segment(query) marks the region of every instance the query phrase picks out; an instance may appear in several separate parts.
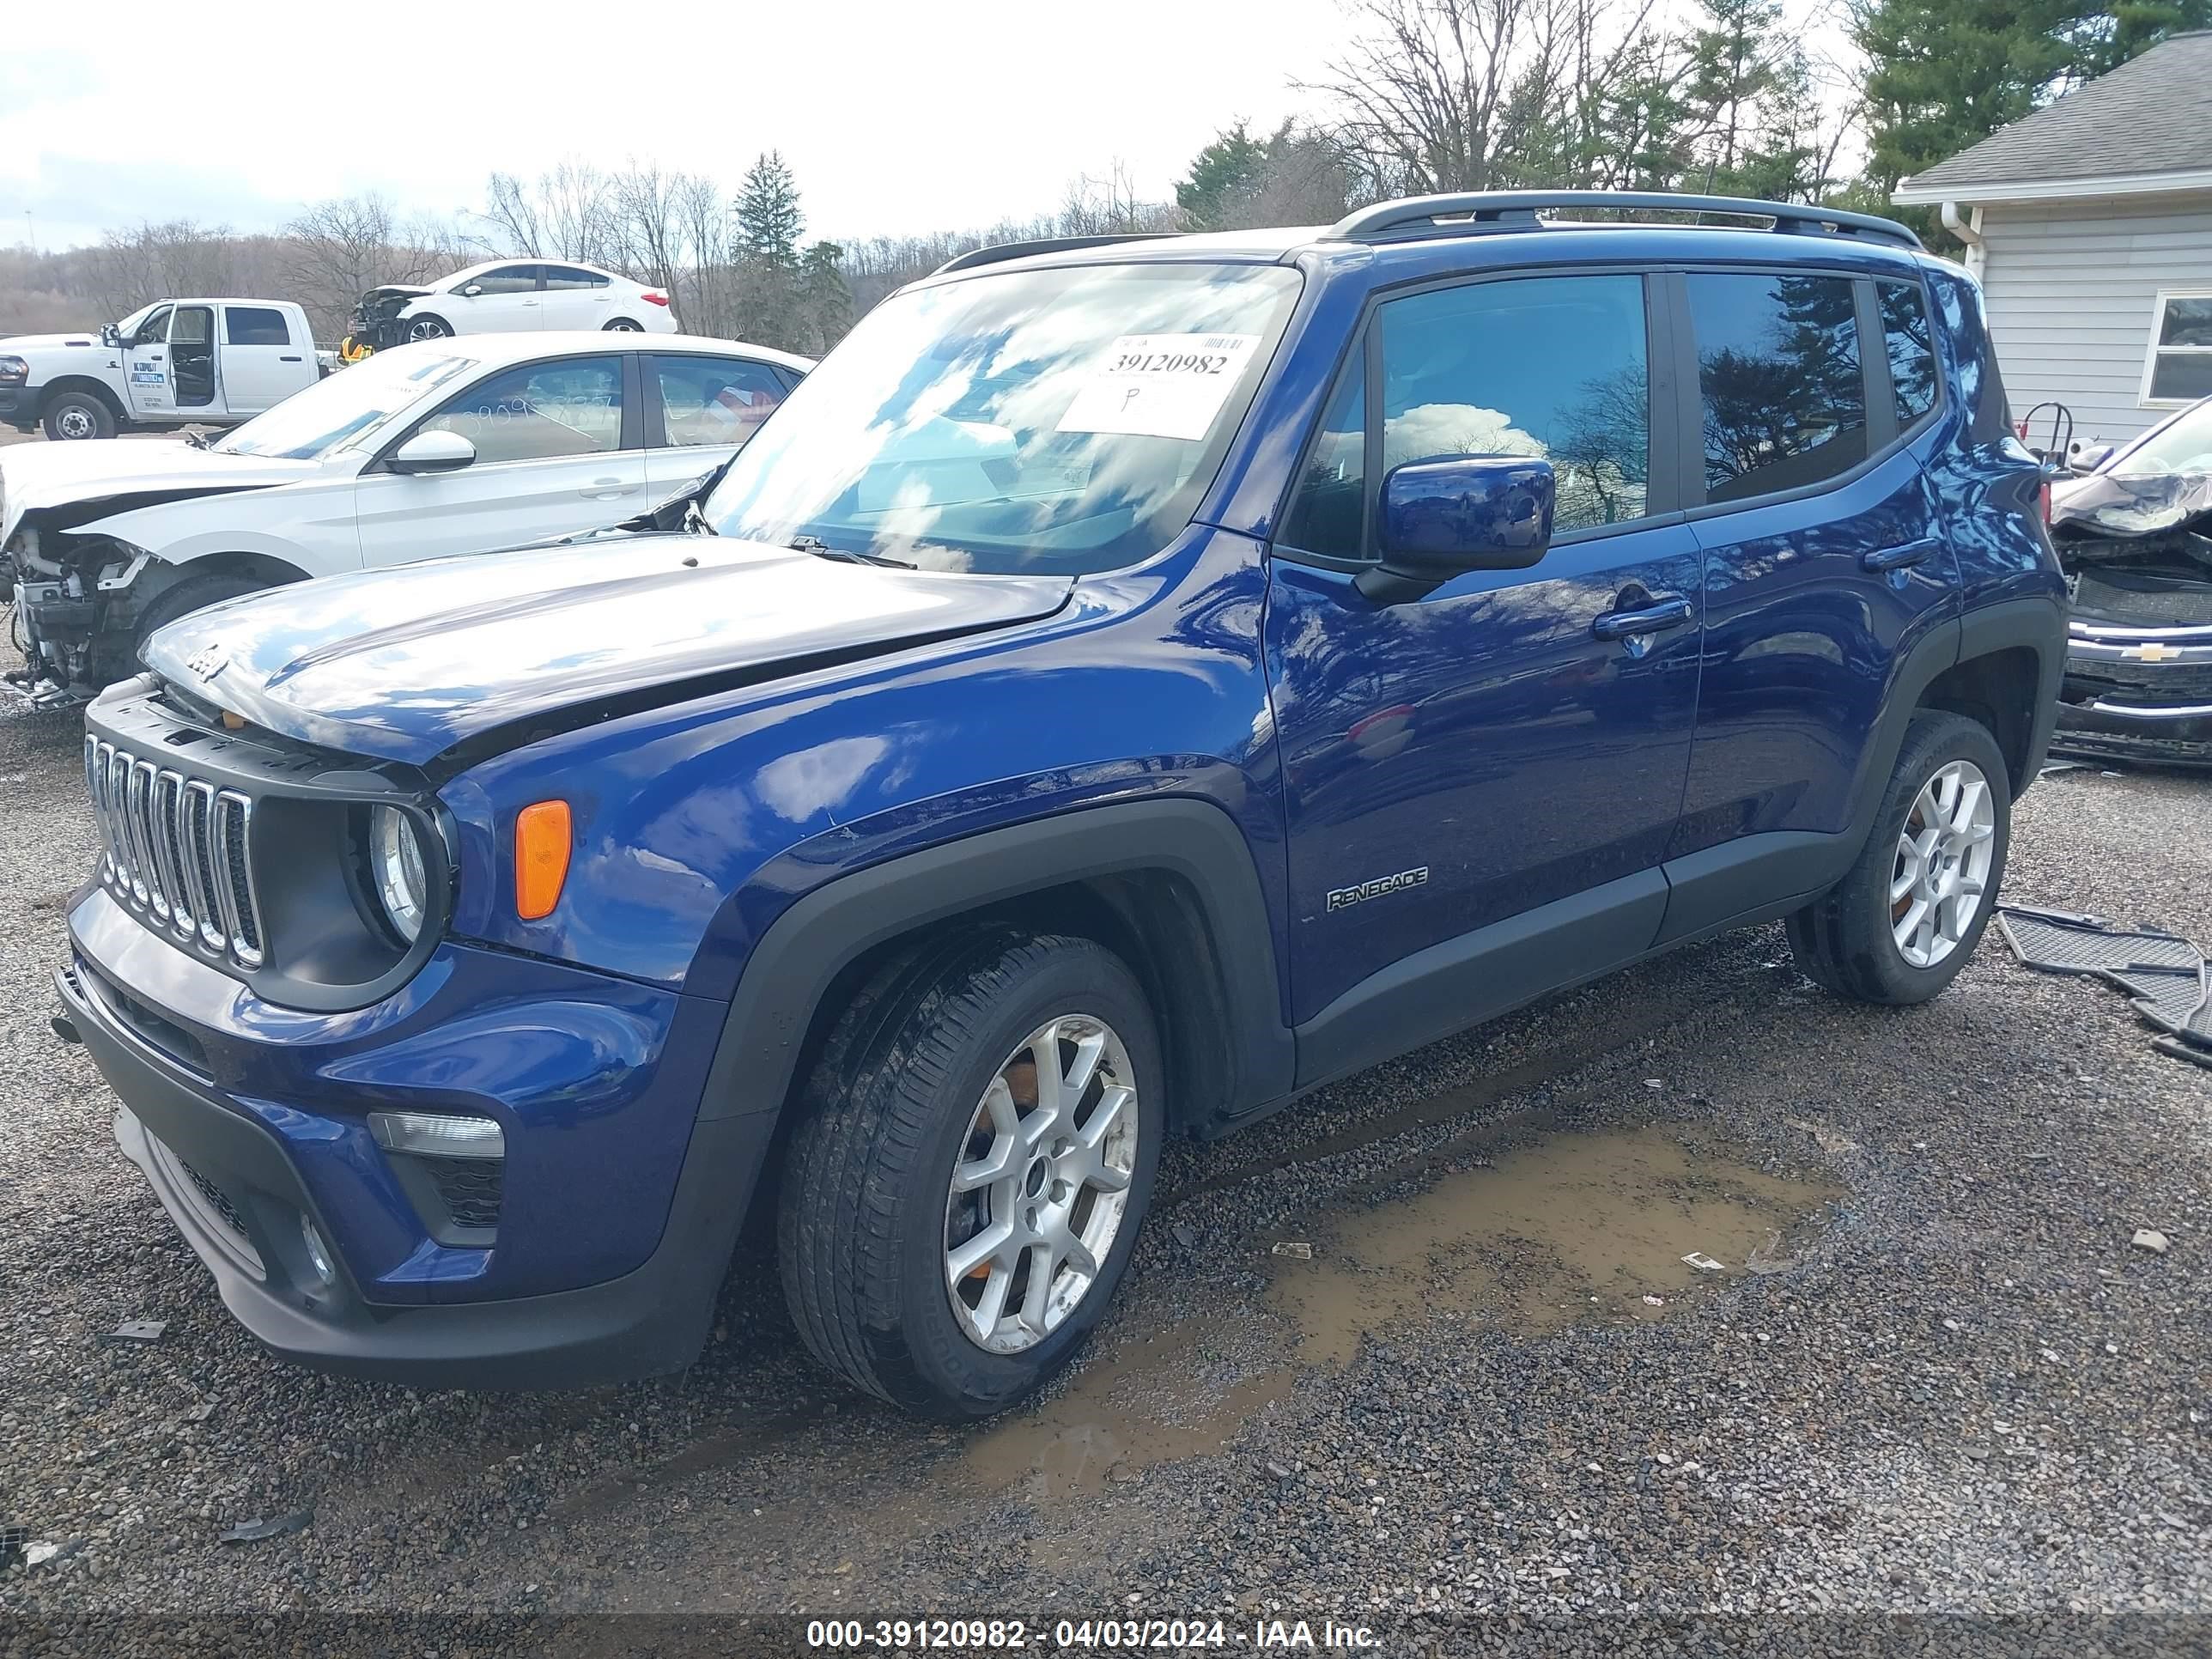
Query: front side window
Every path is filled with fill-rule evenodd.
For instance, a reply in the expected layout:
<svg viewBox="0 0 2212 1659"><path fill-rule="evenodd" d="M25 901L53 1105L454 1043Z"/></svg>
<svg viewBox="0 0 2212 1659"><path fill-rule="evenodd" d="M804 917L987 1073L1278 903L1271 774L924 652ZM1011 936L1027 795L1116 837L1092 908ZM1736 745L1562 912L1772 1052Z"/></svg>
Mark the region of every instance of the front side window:
<svg viewBox="0 0 2212 1659"><path fill-rule="evenodd" d="M428 355L422 348L380 354L318 380L215 441L209 447L216 452L315 460L342 448L373 447L386 422L424 400L431 392L477 367L475 360L462 356Z"/></svg>
<svg viewBox="0 0 2212 1659"><path fill-rule="evenodd" d="M516 264L491 269L457 286L457 291L476 287L483 295L509 295L538 291L539 285L539 267L534 264Z"/></svg>
<svg viewBox="0 0 2212 1659"><path fill-rule="evenodd" d="M422 423L421 431L449 430L468 439L484 463L554 459L611 451L621 447L623 366L617 356L595 358L574 358L520 367L493 374Z"/></svg>
<svg viewBox="0 0 2212 1659"><path fill-rule="evenodd" d="M1850 470L1868 454L1865 398L1852 281L1841 276L1694 272L1686 277L1703 403L1703 441L1707 500L1714 503L1737 501L1819 483Z"/></svg>
<svg viewBox="0 0 2212 1659"><path fill-rule="evenodd" d="M763 364L731 358L663 356L652 359L662 401L665 441L674 447L743 444L787 397L783 383Z"/></svg>
<svg viewBox="0 0 2212 1659"><path fill-rule="evenodd" d="M1462 456L1526 456L1551 462L1558 485L1554 530L1562 532L1637 520L1647 512L1650 436L1647 349L1643 279L1626 274L1500 280L1416 295L1381 307L1382 471L1414 462Z"/></svg>
<svg viewBox="0 0 2212 1659"><path fill-rule="evenodd" d="M291 343L284 314L272 308L232 306L226 307L224 327L227 345L286 345Z"/></svg>
<svg viewBox="0 0 2212 1659"><path fill-rule="evenodd" d="M1905 432L1935 407L1937 398L1936 368L1929 315L1919 285L1882 281L1876 284L1890 373L1897 428Z"/></svg>
<svg viewBox="0 0 2212 1659"><path fill-rule="evenodd" d="M2212 291L2192 293L2160 293L2155 307L2152 345L2145 375L2143 401L2153 403L2185 402L2212 395Z"/></svg>
<svg viewBox="0 0 2212 1659"><path fill-rule="evenodd" d="M149 313L136 329L124 337L126 344L143 345L164 342L167 337L173 307L163 305Z"/></svg>
<svg viewBox="0 0 2212 1659"><path fill-rule="evenodd" d="M1158 261L993 272L909 290L877 307L791 396L788 410L743 450L706 505L717 532L786 546L796 541L945 571L1084 573L1133 564L1158 552L1183 529L1226 453L1285 323L1301 278L1286 267Z"/></svg>

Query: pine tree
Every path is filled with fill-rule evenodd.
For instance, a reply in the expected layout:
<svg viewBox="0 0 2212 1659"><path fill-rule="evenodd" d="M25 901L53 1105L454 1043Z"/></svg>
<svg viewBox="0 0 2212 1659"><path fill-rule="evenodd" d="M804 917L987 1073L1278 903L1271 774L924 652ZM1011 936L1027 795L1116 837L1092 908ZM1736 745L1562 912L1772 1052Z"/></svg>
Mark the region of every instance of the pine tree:
<svg viewBox="0 0 2212 1659"><path fill-rule="evenodd" d="M1708 22L1692 30L1683 100L1700 126L1697 145L1702 173L1698 187L1709 190L1726 189L1735 184L1759 103L1775 84L1775 64L1781 54L1777 35L1781 10L1777 0L1702 0Z"/></svg>
<svg viewBox="0 0 2212 1659"><path fill-rule="evenodd" d="M1250 135L1246 123L1241 119L1221 131L1194 156L1188 176L1176 185L1176 199L1193 229L1203 231L1229 228L1243 222L1241 210L1261 189L1269 158L1268 146Z"/></svg>
<svg viewBox="0 0 2212 1659"><path fill-rule="evenodd" d="M790 350L805 350L814 343L806 324L798 241L805 226L795 179L778 151L763 153L747 173L732 208L738 258L737 324L742 337L752 343Z"/></svg>
<svg viewBox="0 0 2212 1659"><path fill-rule="evenodd" d="M853 320L851 295L841 268L846 252L842 246L829 240L817 240L806 249L801 265L801 294L815 352L827 351L850 329Z"/></svg>
<svg viewBox="0 0 2212 1659"><path fill-rule="evenodd" d="M2172 32L2212 23L2212 0L2130 0L2123 7L2083 4L2081 0L2033 0L2023 5L1997 0L1854 0L1851 38L1870 63L1866 88L1869 179L1885 192L1901 178L1930 167L2092 77L2130 59Z"/></svg>

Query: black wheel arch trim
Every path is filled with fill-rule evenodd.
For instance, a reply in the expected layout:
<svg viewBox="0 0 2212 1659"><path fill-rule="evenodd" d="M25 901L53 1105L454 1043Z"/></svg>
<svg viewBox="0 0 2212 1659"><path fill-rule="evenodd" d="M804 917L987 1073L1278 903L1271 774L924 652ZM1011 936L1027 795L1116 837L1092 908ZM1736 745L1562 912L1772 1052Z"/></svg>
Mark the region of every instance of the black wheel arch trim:
<svg viewBox="0 0 2212 1659"><path fill-rule="evenodd" d="M816 1012L841 975L866 953L905 934L1047 890L1111 877L1163 873L1180 878L1194 896L1212 942L1225 1018L1221 1036L1227 1056L1223 1098L1212 1111L1194 1110L1184 1119L1194 1127L1287 1094L1296 1069L1293 1038L1284 1021L1271 920L1252 850L1228 812L1208 799L1183 796L1101 804L980 833L892 858L835 878L793 902L769 928L749 957L737 986L700 1106L701 1121L780 1111L787 1102Z"/></svg>

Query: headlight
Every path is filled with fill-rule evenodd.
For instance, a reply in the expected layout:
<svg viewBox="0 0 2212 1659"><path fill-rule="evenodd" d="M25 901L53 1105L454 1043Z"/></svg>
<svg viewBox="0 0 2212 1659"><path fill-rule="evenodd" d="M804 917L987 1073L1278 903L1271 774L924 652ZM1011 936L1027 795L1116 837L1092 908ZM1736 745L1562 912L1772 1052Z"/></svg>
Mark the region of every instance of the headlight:
<svg viewBox="0 0 2212 1659"><path fill-rule="evenodd" d="M27 380L28 366L27 360L21 356L0 356L0 385L21 385Z"/></svg>
<svg viewBox="0 0 2212 1659"><path fill-rule="evenodd" d="M428 886L423 852L416 826L410 816L396 809L381 805L372 808L369 821L369 849L374 890L386 921L403 941L411 945L419 937L428 907Z"/></svg>

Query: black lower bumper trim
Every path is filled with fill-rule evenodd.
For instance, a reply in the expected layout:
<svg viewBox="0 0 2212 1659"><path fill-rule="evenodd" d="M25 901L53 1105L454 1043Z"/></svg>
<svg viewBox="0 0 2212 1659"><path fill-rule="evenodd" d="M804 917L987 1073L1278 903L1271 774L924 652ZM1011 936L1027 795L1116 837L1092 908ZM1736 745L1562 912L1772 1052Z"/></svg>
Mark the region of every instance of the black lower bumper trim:
<svg viewBox="0 0 2212 1659"><path fill-rule="evenodd" d="M2212 766L2212 714L2161 715L2154 711L2119 714L2087 704L2060 703L2051 748L2054 753L2128 759L2161 764L2196 767Z"/></svg>
<svg viewBox="0 0 2212 1659"><path fill-rule="evenodd" d="M175 1224L214 1276L225 1304L252 1335L281 1356L319 1369L428 1387L545 1388L591 1386L679 1369L695 1359L711 1322L716 1295L774 1130L772 1112L701 1121L696 1127L661 1243L645 1265L618 1279L576 1290L501 1301L399 1306L368 1304L350 1285L316 1285L297 1239L301 1212L322 1223L276 1137L150 1054L67 972L57 975L57 989L88 1050L123 1104L115 1129L121 1147L141 1168ZM252 1245L250 1252L202 1192L188 1190L180 1167L217 1186L232 1202Z"/></svg>

